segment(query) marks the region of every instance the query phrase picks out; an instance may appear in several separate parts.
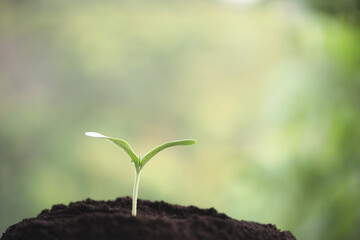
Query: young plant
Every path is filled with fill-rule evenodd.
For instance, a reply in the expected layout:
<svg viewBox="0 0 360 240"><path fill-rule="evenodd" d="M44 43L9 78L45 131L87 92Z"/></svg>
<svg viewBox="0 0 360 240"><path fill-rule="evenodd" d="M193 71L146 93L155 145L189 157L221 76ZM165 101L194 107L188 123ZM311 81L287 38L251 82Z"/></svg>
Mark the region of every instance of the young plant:
<svg viewBox="0 0 360 240"><path fill-rule="evenodd" d="M188 139L174 141L165 143L153 149L147 153L143 156L137 155L126 141L119 139L102 135L102 134L95 132L86 132L85 135L87 136L107 139L116 146L123 150L123 151L129 155L131 159L131 163L135 166L135 176L133 189L132 216L136 216L137 203L137 199L139 183L141 172L146 163L154 156L161 151L169 147L181 145L192 145L196 143L196 140Z"/></svg>

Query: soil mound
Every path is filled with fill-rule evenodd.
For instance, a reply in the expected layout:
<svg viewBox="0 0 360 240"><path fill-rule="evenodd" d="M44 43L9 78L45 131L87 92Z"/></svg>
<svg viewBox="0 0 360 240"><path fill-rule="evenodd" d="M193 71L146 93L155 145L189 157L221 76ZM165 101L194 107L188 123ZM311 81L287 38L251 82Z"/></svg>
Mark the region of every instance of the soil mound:
<svg viewBox="0 0 360 240"><path fill-rule="evenodd" d="M130 240L157 240L161 239L184 240L196 240L200 239L215 240L239 239L243 240L292 240L296 238L288 231L281 231L271 224L266 225L254 222L234 220L212 208L208 209L202 209L192 206L187 207L169 204L165 202L155 202L144 200L138 200L138 206L137 217L131 217L132 198L119 198L114 201L96 201L89 199L83 201L71 203L67 206L61 204L55 205L49 210L44 210L35 218L26 219L8 228L1 238L1 240L93 240L119 240L123 239Z"/></svg>

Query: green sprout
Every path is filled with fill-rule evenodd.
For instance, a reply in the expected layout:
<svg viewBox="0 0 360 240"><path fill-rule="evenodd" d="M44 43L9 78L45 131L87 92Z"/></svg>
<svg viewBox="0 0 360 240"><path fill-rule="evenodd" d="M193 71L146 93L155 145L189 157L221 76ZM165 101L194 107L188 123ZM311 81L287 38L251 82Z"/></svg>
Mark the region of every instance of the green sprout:
<svg viewBox="0 0 360 240"><path fill-rule="evenodd" d="M102 135L102 134L95 132L86 132L85 135L87 136L107 139L117 147L121 149L130 156L131 162L135 168L135 176L133 189L132 216L136 216L137 203L137 199L139 183L141 172L146 163L154 156L161 151L169 147L181 145L192 145L196 143L196 140L188 139L174 141L165 143L153 149L147 153L142 157L135 154L135 153L131 147L126 141L119 139Z"/></svg>

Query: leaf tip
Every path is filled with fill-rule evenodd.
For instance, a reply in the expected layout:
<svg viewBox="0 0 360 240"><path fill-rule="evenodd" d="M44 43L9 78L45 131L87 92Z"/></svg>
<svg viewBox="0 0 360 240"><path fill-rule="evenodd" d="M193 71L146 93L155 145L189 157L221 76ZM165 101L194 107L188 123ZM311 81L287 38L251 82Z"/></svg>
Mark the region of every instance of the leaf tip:
<svg viewBox="0 0 360 240"><path fill-rule="evenodd" d="M99 133L95 132L85 132L86 137L87 136L94 137L101 137L99 138L107 137Z"/></svg>

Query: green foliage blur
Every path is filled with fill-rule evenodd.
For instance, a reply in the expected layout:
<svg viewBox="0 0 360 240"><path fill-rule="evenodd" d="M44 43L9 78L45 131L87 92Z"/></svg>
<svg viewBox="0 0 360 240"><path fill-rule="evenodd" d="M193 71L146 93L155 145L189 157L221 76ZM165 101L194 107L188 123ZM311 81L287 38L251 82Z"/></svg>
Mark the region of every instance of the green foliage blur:
<svg viewBox="0 0 360 240"><path fill-rule="evenodd" d="M255 1L248 0L190 1L19 1L0 1L0 233L5 231L8 226L28 217L34 217L43 209L58 203L67 203L88 198L108 200L131 195L134 171L127 156L106 142L84 137L84 131L94 131L127 140L136 152L143 153L164 142L184 138L195 138L199 143L193 147L173 149L161 153L144 168L138 198L203 207L212 207L234 218L276 224L280 229L291 230L298 239L360 239L360 30L356 22L322 10L315 4L306 5L301 1Z"/></svg>

